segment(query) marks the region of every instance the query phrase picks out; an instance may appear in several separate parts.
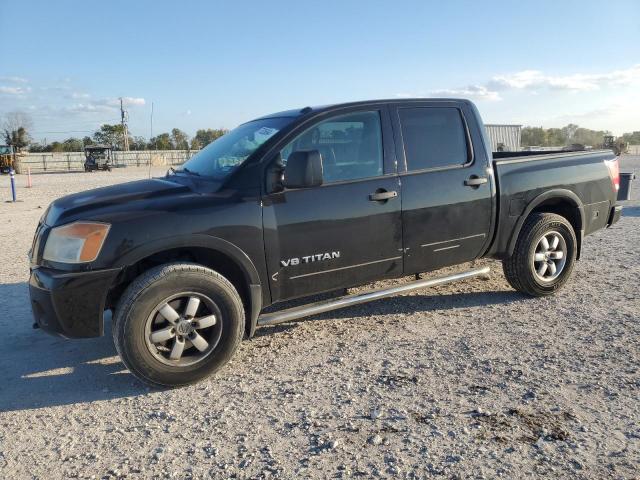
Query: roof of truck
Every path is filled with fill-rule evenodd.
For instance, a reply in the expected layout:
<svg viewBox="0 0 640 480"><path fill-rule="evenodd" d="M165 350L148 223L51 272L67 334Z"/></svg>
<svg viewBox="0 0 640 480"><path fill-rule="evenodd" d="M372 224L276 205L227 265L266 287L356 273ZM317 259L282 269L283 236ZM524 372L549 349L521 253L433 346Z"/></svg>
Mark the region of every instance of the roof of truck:
<svg viewBox="0 0 640 480"><path fill-rule="evenodd" d="M364 106L372 104L390 104L422 102L428 101L431 102L470 102L466 99L454 98L399 98L395 99L385 99L357 101L351 102L331 104L316 106L309 106L302 108L288 110L266 115L258 118L256 120L271 118L280 118L284 117L295 118L312 112L317 113L324 111L347 107L353 107Z"/></svg>

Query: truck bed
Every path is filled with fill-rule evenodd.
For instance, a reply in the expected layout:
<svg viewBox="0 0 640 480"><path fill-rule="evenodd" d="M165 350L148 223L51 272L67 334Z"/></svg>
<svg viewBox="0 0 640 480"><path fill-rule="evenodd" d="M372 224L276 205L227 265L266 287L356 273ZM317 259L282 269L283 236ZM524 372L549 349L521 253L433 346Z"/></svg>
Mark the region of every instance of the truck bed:
<svg viewBox="0 0 640 480"><path fill-rule="evenodd" d="M615 197L611 197L611 179L604 161L615 159L615 154L610 150L588 150L590 151L524 152L496 152L493 162L495 169L498 196L498 230L489 254L500 258L511 252L520 227L519 223L528 215L528 209L534 200L544 195L554 199L549 202L557 202L559 198L565 198L571 202L571 208L558 204L558 212L575 223L577 236L584 236L606 226L610 209L615 202Z"/></svg>

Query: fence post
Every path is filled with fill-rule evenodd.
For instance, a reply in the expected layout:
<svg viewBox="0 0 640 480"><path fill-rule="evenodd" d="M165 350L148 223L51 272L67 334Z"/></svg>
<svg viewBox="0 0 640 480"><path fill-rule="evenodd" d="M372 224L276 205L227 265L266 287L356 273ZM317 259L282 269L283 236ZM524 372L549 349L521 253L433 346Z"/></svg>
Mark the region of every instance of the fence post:
<svg viewBox="0 0 640 480"><path fill-rule="evenodd" d="M46 163L46 155L41 156L43 157L43 168L45 172L47 170Z"/></svg>
<svg viewBox="0 0 640 480"><path fill-rule="evenodd" d="M68 171L71 171L71 165L70 158L70 154L66 153L68 154L66 154L67 160Z"/></svg>

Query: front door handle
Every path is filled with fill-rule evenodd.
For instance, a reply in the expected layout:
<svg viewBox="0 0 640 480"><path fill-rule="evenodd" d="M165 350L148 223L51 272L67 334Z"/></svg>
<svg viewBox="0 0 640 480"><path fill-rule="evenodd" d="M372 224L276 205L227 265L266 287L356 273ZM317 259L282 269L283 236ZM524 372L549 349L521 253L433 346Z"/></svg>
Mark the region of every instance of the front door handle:
<svg viewBox="0 0 640 480"><path fill-rule="evenodd" d="M485 177L471 176L471 177L464 181L464 185L472 187L479 187L479 186L488 182L488 179Z"/></svg>
<svg viewBox="0 0 640 480"><path fill-rule="evenodd" d="M369 195L369 200L372 201L386 201L392 198L394 198L398 196L398 195L397 191L387 191L383 189L378 189L377 191Z"/></svg>

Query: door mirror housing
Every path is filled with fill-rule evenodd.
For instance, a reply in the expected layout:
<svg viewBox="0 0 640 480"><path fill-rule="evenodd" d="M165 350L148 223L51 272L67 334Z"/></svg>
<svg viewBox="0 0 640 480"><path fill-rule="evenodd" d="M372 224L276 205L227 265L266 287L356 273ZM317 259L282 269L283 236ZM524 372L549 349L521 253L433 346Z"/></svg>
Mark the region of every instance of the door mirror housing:
<svg viewBox="0 0 640 480"><path fill-rule="evenodd" d="M322 157L319 151L315 150L310 150L306 151L297 151L293 152L289 155L284 173L284 186L287 188L304 188L320 186L323 182L323 170Z"/></svg>

